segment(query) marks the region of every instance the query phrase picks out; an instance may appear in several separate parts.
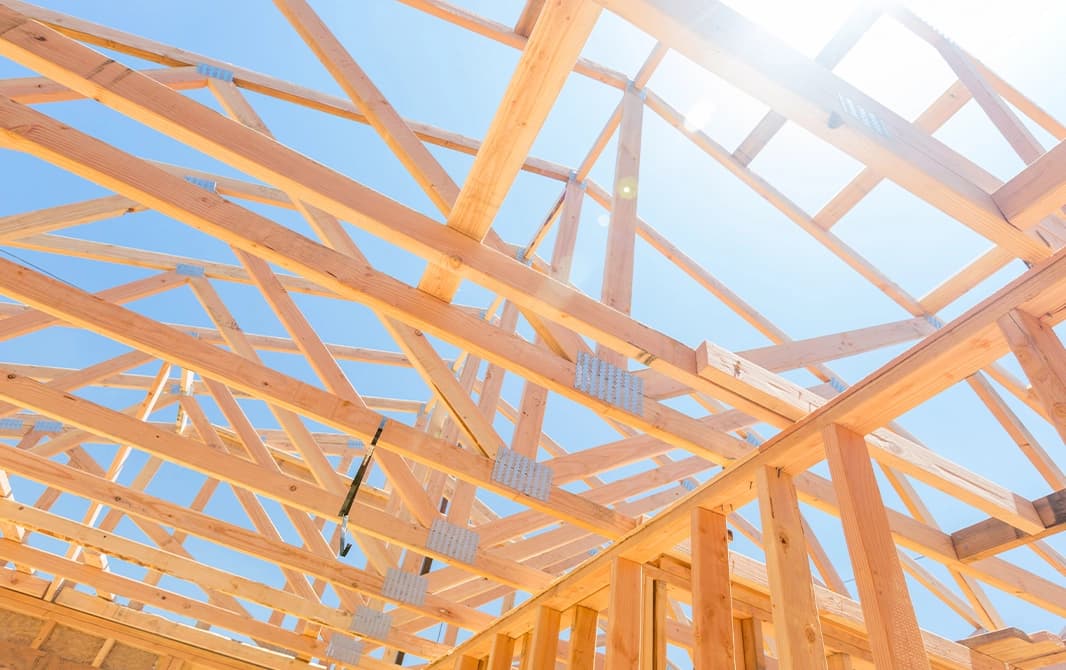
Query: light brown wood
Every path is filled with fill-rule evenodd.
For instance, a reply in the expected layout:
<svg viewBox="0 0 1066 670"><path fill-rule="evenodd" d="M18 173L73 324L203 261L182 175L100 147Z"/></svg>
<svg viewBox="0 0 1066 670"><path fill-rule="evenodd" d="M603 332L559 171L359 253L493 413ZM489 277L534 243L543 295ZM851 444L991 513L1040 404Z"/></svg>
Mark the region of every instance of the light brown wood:
<svg viewBox="0 0 1066 670"><path fill-rule="evenodd" d="M598 4L579 0L558 0L546 4L533 29L511 80L472 167L448 217L448 226L478 240L485 237L501 204L520 168L601 10ZM450 300L458 286L458 281L437 266L422 276L419 287L437 297Z"/></svg>
<svg viewBox="0 0 1066 670"><path fill-rule="evenodd" d="M668 638L667 621L668 599L668 585L666 581L654 578L646 573L643 586L643 620L641 626L640 657L640 670L667 670L667 658L666 654Z"/></svg>
<svg viewBox="0 0 1066 670"><path fill-rule="evenodd" d="M598 624L598 611L579 605L574 608L572 624L569 637L568 670L591 670L595 667L597 630Z"/></svg>
<svg viewBox="0 0 1066 670"><path fill-rule="evenodd" d="M725 514L697 507L693 512L691 521L693 625L695 638L693 661L695 670L728 670L734 666L734 647L732 603L727 530Z"/></svg>
<svg viewBox="0 0 1066 670"><path fill-rule="evenodd" d="M1066 144L1060 142L997 190L993 195L993 199L1006 218L1019 227L1031 227L1049 214L1060 208L1066 200L1066 183L1062 178L1064 161L1066 161Z"/></svg>
<svg viewBox="0 0 1066 670"><path fill-rule="evenodd" d="M541 607L534 628L530 649L523 652L530 655L530 661L533 668L550 668L555 666L558 646L561 615L560 611L547 607Z"/></svg>
<svg viewBox="0 0 1066 670"><path fill-rule="evenodd" d="M841 518L873 652L875 664L883 667L925 669L931 668L922 647L922 641L916 617L889 529L884 507L873 471L864 436L834 424L824 430L827 458L841 505Z"/></svg>
<svg viewBox="0 0 1066 670"><path fill-rule="evenodd" d="M791 477L778 468L765 467L758 472L759 507L762 520L768 573L772 591L771 599L778 658L785 667L801 670L826 668L824 644L814 596L812 581L796 494Z"/></svg>
<svg viewBox="0 0 1066 670"><path fill-rule="evenodd" d="M488 659L487 670L509 670L512 666L512 659L514 655L515 639L505 635L498 635L495 639Z"/></svg>
<svg viewBox="0 0 1066 670"><path fill-rule="evenodd" d="M1066 258L1050 251L1066 244L1059 145L1045 156L1030 122L1063 142L1066 127L971 55L902 8L858 8L812 59L723 4L653 0L530 0L510 8L514 29L443 0L402 0L397 18L444 26L460 49L469 32L522 52L495 115L468 115L488 128L484 141L402 117L382 93L394 88L348 32L302 0L277 0L276 7L346 97L14 0L0 5L0 55L43 76L0 81L0 144L109 190L77 202L60 188L35 190L36 211L0 212L0 241L30 259L0 260L0 340L17 345L0 369L0 548L0 610L17 590L45 614L36 646L59 645L80 611L139 633L101 624L98 645L82 659L99 668L118 663L128 640L161 641L159 667L296 669L324 656L331 633L346 634L358 606L389 610L389 632L369 638L359 669L380 670L409 653L426 658L425 669L544 666L664 668L666 646L692 654L696 667L931 667L960 670L1045 666L1066 655L1053 634L1012 632L981 584L1066 617L1066 587L1019 565L1008 549L1028 546L1058 576L1066 562L1044 539L1066 529L1066 483L1055 450L1037 445L1031 418L999 395L993 381L1062 432L1063 348L1051 329L1066 316ZM661 178L660 131L694 151L668 168L702 175L707 157L726 170L722 189L740 183L908 314L825 328L812 320L795 340L756 306L710 271L734 240L693 243L685 213L654 224L637 216L636 195L655 212ZM844 240L886 178L996 244L919 299ZM936 48L958 78L911 123L830 72L883 11ZM1011 469L953 462L893 421L964 379L1007 433L983 435L974 448L991 455L1016 443L1052 491L1017 494ZM317 162L282 113L276 139L260 113L263 94L307 123L370 124L420 191L390 187L389 198ZM648 89L672 77L684 58L769 110L733 151L691 124L674 98ZM853 179L815 212L761 152L788 120L859 162ZM27 106L60 102L88 111L101 105L227 167L227 173L142 159ZM993 175L1018 171L994 157L980 167L932 136L972 99L1029 168L1005 185ZM165 216L232 250L237 264L177 253L167 238L150 250L102 242L97 232ZM577 387L576 354L593 352L642 378L646 395L635 411ZM637 70L624 73L580 57L585 40L620 21L656 40ZM919 628L909 609L901 568L966 625L993 631L959 644ZM695 337L659 315L684 295L686 316L703 313L696 296L718 301L755 331L715 327ZM496 456L505 445L551 469L552 483L544 500L501 481ZM355 555L339 560L337 510L354 466L375 435L378 449L351 512ZM798 504L841 518L862 601L852 600L837 567L845 547L816 539ZM529 156L530 148L563 125L589 132L573 167ZM562 118L570 71L585 75L575 86L607 89L605 119ZM33 343L88 336L134 349L70 366L52 358L74 353ZM429 540L441 518L478 534L473 560L456 559ZM921 340L878 370L860 358L847 367L869 373L857 381L831 370L833 360ZM646 294L677 278L635 274L647 259L696 282L644 313ZM917 483L936 489L954 512L984 519L948 534L939 527ZM388 342L367 347L363 328L318 333L365 307L384 323ZM428 265L418 289L402 279L368 234ZM495 223L505 198L526 196L518 171L550 180L543 199ZM417 605L395 597L384 575L426 573L427 593ZM606 248L588 250L595 231L578 230L583 204L610 212ZM947 325L935 315L1005 268L980 290L991 296ZM195 325L157 319L187 291L205 312ZM725 524L766 549L769 566L727 549ZM619 434L591 446L571 423L577 410ZM589 178L617 130L616 172L606 190ZM907 513L881 505L869 458L874 458ZM443 169L448 151L475 157L462 188ZM107 263L124 284L92 294L98 279L78 273ZM750 282L779 279L777 259L752 257ZM644 172L638 170L645 105L668 125L648 126ZM1033 388L995 361L1013 350ZM740 509L759 497L765 527L755 528ZM450 305L459 281L471 282L471 305ZM828 430L830 477L807 471L822 458ZM277 581L244 577L251 561L263 564ZM587 296L585 281L603 271L601 300ZM185 498L168 483L178 474L196 481ZM127 55L166 67L138 71L122 64ZM363 384L395 387L386 399L362 394ZM58 260L33 269L38 252ZM419 70L404 85L417 95ZM554 233L552 258L540 255Z"/></svg>
<svg viewBox="0 0 1066 670"><path fill-rule="evenodd" d="M767 666L762 629L762 622L751 617L735 618L733 627L736 653L736 670L765 670ZM833 670L831 664L829 670Z"/></svg>
<svg viewBox="0 0 1066 670"><path fill-rule="evenodd" d="M1036 317L1022 310L1014 310L1000 319L998 323L1019 363L1044 407L1049 418L1061 437L1066 441L1066 350L1056 334Z"/></svg>
<svg viewBox="0 0 1066 670"><path fill-rule="evenodd" d="M624 94L616 158L610 224L608 229L607 246L601 301L622 312L628 313L632 305L634 252L640 174L639 170L644 106L641 94L630 87Z"/></svg>
<svg viewBox="0 0 1066 670"><path fill-rule="evenodd" d="M641 629L644 618L643 608L648 604L643 602L644 593L642 568L640 564L623 558L619 558L612 561L610 579L610 598L606 645L606 670L639 670L642 638Z"/></svg>
<svg viewBox="0 0 1066 670"><path fill-rule="evenodd" d="M853 666L851 658L849 655L840 653L833 653L828 656L827 660L829 670L853 670Z"/></svg>

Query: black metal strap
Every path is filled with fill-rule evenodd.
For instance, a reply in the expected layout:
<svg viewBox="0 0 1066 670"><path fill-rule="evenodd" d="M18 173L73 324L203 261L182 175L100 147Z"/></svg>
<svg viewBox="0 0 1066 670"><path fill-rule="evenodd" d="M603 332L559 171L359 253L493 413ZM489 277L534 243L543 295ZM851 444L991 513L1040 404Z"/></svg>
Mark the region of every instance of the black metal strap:
<svg viewBox="0 0 1066 670"><path fill-rule="evenodd" d="M388 420L383 417L372 439L366 449L362 461L353 478L344 501L338 514L341 520L341 531L339 542L338 552L341 557L347 556L353 545L348 541L347 524L348 516L362 482L369 467L377 443Z"/></svg>

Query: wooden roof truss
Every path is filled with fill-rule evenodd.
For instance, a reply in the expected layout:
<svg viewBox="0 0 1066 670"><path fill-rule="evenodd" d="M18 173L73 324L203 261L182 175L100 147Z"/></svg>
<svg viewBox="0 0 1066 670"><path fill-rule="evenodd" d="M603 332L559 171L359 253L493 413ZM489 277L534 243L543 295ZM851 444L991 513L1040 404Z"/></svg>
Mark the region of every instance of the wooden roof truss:
<svg viewBox="0 0 1066 670"><path fill-rule="evenodd" d="M403 662L433 668L571 667L666 668L668 646L686 650L696 668L1036 668L1066 661L1066 646L1056 634L1009 629L985 589L1001 590L1058 616L1066 616L1066 561L1046 539L1066 527L1066 486L1058 445L1041 446L1010 405L1027 405L1066 438L1066 352L1054 331L1066 298L1065 145L1046 150L1018 114L1061 141L1066 127L908 10L890 3L857 10L814 60L802 56L720 3L655 0L529 0L513 29L438 0L400 2L522 52L498 110L481 141L402 117L306 0L274 2L343 90L346 99L16 0L1 0L0 55L41 75L0 82L0 147L37 157L110 190L109 196L0 217L3 247L141 269L141 278L93 293L0 257L0 342L57 328L82 329L124 346L127 351L81 369L0 360L0 609L42 621L39 633L12 652L37 659L58 624L96 637L88 667L105 667L115 646L150 650L156 668L289 668L337 664L372 669ZM911 315L905 320L795 341L637 214L642 115L656 114ZM885 178L991 241L989 250L928 294L913 297L833 233L833 227ZM248 91L373 127L430 199L438 219L386 197L276 141ZM942 457L893 421L953 385L969 385L1047 484L1047 494L1032 500ZM771 346L733 353L708 340L692 347L630 317L638 236L771 341ZM938 51L959 79L911 123L831 71L877 20L896 20ZM733 152L698 130L647 84L670 50L685 56L772 109ZM818 212L808 213L748 166L788 120L866 166ZM247 174L247 180L146 160L77 130L49 115L48 103L88 98ZM561 166L529 153L570 73L616 88L619 103L581 165ZM152 209L230 246L237 265L63 236L63 229ZM1028 167L1005 184L931 136L972 99ZM302 295L366 305L396 342L392 351L323 340L297 302ZM605 8L659 41L633 78L579 56ZM497 213L521 170L558 182L559 198L527 240L503 240L492 227ZM589 200L610 211L602 296L584 295L569 282L581 208ZM618 440L569 452L542 430L552 393L592 410L617 431ZM429 398L364 396L341 367L353 362L388 371L411 367L430 390ZM919 629L904 574L978 632L959 643ZM416 287L376 267L345 226L354 226L428 262ZM223 286L255 286L288 337L242 330ZM348 521L360 559L338 559L339 511L354 466L374 439L376 472L360 489ZM137 300L193 294L214 326L163 322L137 309ZM853 590L812 530L808 508L840 518L855 580ZM937 314L1017 258L1029 269L962 316L942 324ZM849 386L829 365L837 358L908 342L915 343L890 363ZM967 528L941 529L916 485L946 494L988 518ZM549 487L520 489L493 473L507 457L551 469ZM642 396L627 401L576 384L592 359ZM474 156L464 183L453 181L428 144ZM617 134L614 184L596 184L589 173ZM296 210L314 233L308 237L260 213L271 208ZM487 306L453 303L461 279L495 295ZM197 485L170 498L151 484L178 471ZM312 384L270 363L280 354L299 358L317 378ZM239 557L277 567L274 585L245 575ZM1037 572L999 556L1024 546L1045 566ZM728 548L733 533L764 549L764 562ZM139 394L130 407L102 401L101 388ZM138 71L111 59L100 48L158 64ZM502 397L505 374L524 383L518 405ZM806 389L781 374L803 368L822 382ZM705 415L685 414L668 401L681 395L696 400ZM207 88L224 115L184 93ZM1027 381L996 362L1012 353ZM903 504L882 503L878 477ZM758 502L758 526L736 511ZM829 477L810 470L826 459Z"/></svg>

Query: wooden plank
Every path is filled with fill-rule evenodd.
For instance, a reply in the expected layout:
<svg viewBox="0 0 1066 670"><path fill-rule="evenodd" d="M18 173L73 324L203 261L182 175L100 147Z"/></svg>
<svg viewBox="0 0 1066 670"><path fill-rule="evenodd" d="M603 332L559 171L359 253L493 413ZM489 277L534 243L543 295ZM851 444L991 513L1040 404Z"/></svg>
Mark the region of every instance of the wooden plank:
<svg viewBox="0 0 1066 670"><path fill-rule="evenodd" d="M514 655L515 639L506 635L497 635L494 639L493 645L488 659L487 670L511 670L512 666L512 659Z"/></svg>
<svg viewBox="0 0 1066 670"><path fill-rule="evenodd" d="M749 616L742 618L735 618L733 627L736 653L736 670L766 670L767 666L762 630L762 622L753 617Z"/></svg>
<svg viewBox="0 0 1066 670"><path fill-rule="evenodd" d="M0 94L9 97L22 104L41 104L84 99L83 95L43 77L26 77L0 80ZM207 76L196 71L196 67L167 67L142 70L143 74L176 90L187 90L201 88L207 84Z"/></svg>
<svg viewBox="0 0 1066 670"><path fill-rule="evenodd" d="M83 600L97 601L104 608L113 609L117 606L82 593L66 590L58 603L47 602L6 588L0 589L0 608L51 621L62 621L65 626L93 635L109 635L132 647L157 654L167 654L175 658L203 664L222 670L250 670L267 666L278 670L291 668L283 656L202 631L199 640L194 641L180 634L167 635L132 621L120 621L76 608ZM204 642L209 638L214 638L214 644ZM187 630L197 630L190 627L182 626ZM75 598L67 598L73 592Z"/></svg>
<svg viewBox="0 0 1066 670"><path fill-rule="evenodd" d="M541 607L538 611L530 648L523 652L530 656L530 662L535 669L555 667L559 640L561 614L558 610L548 607Z"/></svg>
<svg viewBox="0 0 1066 670"><path fill-rule="evenodd" d="M640 657L640 670L667 670L666 652L668 639L667 620L667 611L669 607L666 581L655 578L646 572L643 585L643 618L641 626Z"/></svg>
<svg viewBox="0 0 1066 670"><path fill-rule="evenodd" d="M523 51L511 80L448 218L448 226L476 240L484 238L520 169L601 11L599 4L585 0L554 0L544 6ZM419 287L434 296L450 301L458 286L458 279L439 266L431 266L419 281Z"/></svg>
<svg viewBox="0 0 1066 670"><path fill-rule="evenodd" d="M1066 441L1066 349L1054 331L1035 316L1022 310L1013 310L999 320L1000 328L1046 411L1046 415L1061 437Z"/></svg>
<svg viewBox="0 0 1066 670"><path fill-rule="evenodd" d="M209 78L196 72L195 64L204 64L233 71L235 83L242 88L328 114L362 123L370 122L350 100L323 93L201 54L178 48L41 7L14 0L5 4L78 40L131 55L148 61L174 66L165 70L146 70L145 75L178 90L204 87ZM425 142L471 155L475 155L481 143L477 140L433 126L405 118L405 122ZM618 88L625 88L626 76L580 58L575 65L575 72L606 82ZM523 170L562 181L567 180L570 170L564 166L530 156L522 166ZM66 91L61 100L84 98L84 94L61 87ZM34 93L20 86L13 92L21 96ZM23 97L17 101L27 104L35 101ZM51 88L57 85L49 82Z"/></svg>
<svg viewBox="0 0 1066 670"><path fill-rule="evenodd" d="M787 342L781 344L738 352L739 355L766 369L777 372L795 369L842 358L921 338L937 330L926 319L921 317L817 337Z"/></svg>
<svg viewBox="0 0 1066 670"><path fill-rule="evenodd" d="M1028 166L993 193L993 199L1006 218L1018 227L1030 227L1036 225L1045 217L1061 208L1066 201L1066 141L1062 141Z"/></svg>
<svg viewBox="0 0 1066 670"><path fill-rule="evenodd" d="M850 655L841 653L834 653L829 655L827 659L828 669L831 670L853 670L853 665Z"/></svg>
<svg viewBox="0 0 1066 670"><path fill-rule="evenodd" d="M454 665L455 670L480 670L480 663L478 658L470 656L461 656L456 659L455 667Z"/></svg>
<svg viewBox="0 0 1066 670"><path fill-rule="evenodd" d="M135 212L145 210L143 206L123 196L108 196L102 198L49 208L21 214L0 217L0 241L6 241L116 217Z"/></svg>
<svg viewBox="0 0 1066 670"><path fill-rule="evenodd" d="M568 670L594 670L596 659L598 612L590 608L578 605L574 609L569 639L568 661L567 666Z"/></svg>
<svg viewBox="0 0 1066 670"><path fill-rule="evenodd" d="M305 0L274 0L277 6L341 87L360 110L437 208L447 216L460 191L447 173L404 121L365 72Z"/></svg>
<svg viewBox="0 0 1066 670"><path fill-rule="evenodd" d="M691 529L692 575L692 620L694 631L693 661L695 670L728 670L734 667L734 651L732 597L730 587L728 538L725 514L700 507L692 512Z"/></svg>
<svg viewBox="0 0 1066 670"><path fill-rule="evenodd" d="M757 97L788 118L891 179L989 239L1008 248L1018 256L1034 262L1050 255L1049 248L1025 235L1019 227L1028 227L1001 213L990 195L961 175L976 168L971 163L879 103L797 52L736 12L720 3L708 9L697 3L681 3L658 0L608 0L604 6L742 90ZM844 98L878 118L884 126L886 137L845 111ZM826 124L831 114L841 123Z"/></svg>
<svg viewBox="0 0 1066 670"><path fill-rule="evenodd" d="M463 341L463 346L518 371L553 390L595 405L606 414L637 425L641 429L664 435L662 423L658 416L669 417L669 423L675 426L674 435L683 424L688 424L691 436L700 442L713 441L719 443L713 451L700 450L708 457L721 460L721 453L737 454L738 440L700 430L681 413L662 406L646 407L643 417L633 415L603 401L597 401L573 388L573 365L561 360L550 361L544 350L524 342L519 338L510 338L515 346L508 346L506 353L493 356L490 352L502 345L500 333L484 329L484 324L479 319L475 327L447 328L451 339L461 333L482 338L481 345ZM292 246L284 245L283 260L274 256L270 250L280 250L276 242L265 244L256 243L245 247L264 254L272 261L280 261L285 267L293 267L290 255L300 249L315 250L302 269L320 274L318 278L332 285L344 276L341 283L347 287L344 292L353 297L350 289L355 281L362 285L359 295L365 297L364 289L379 293L381 298L367 303L375 308L394 314L410 300L415 300L425 309L424 318L413 320L405 318L412 325L436 334L441 333L441 327L454 320L443 318L441 302L431 299L390 278L377 274L372 280L364 269L357 271L348 257L334 257L337 267L330 271L322 271L327 258L331 258L329 250L311 244L305 239L250 213L245 217L256 218L255 228L263 235L269 229L280 236L292 236ZM640 349L642 358L648 356L651 351L659 352L654 364L683 374L697 385L706 383L699 376L684 371L692 367L684 346L572 290L556 285L549 288L550 294L561 288L568 295L566 301L571 307L556 310L576 313L577 302L583 303L580 307L598 311L605 319L613 321L622 318L626 324L601 324L603 328L597 328L598 338L628 354ZM169 182L165 192L161 191L156 194L167 198L180 192L189 198L188 205L201 209L204 197L211 197L198 188L176 179ZM462 239L474 246L468 250L476 256L487 250L481 245L438 225L425 221L430 226L423 230L425 237L418 242L428 250L432 237L440 233ZM489 252L495 260L505 262L507 269L497 268L484 277L503 278L517 270L521 273L528 269L494 252ZM528 283L521 290L523 296L535 297L539 304L546 295ZM202 208L199 216L194 216L186 209L183 219L195 225L207 223ZM155 206L178 213L142 191L140 197L152 200ZM529 356L541 360L537 365L515 366ZM225 232L228 226L215 230L234 243L240 240ZM546 280L545 276L530 270L536 278L535 283ZM389 225L392 231L402 227L397 219ZM211 210L218 213L232 205L226 204ZM255 132L255 141L270 141ZM476 321L463 311L463 318L470 322ZM407 294L405 300L398 299L397 291ZM640 346L637 342L648 338L647 346ZM517 349L525 348L525 356L519 356ZM459 315L446 309L445 314ZM677 361L677 367L672 366L670 361ZM490 344L492 349L486 349L484 344ZM434 256L440 252L435 246Z"/></svg>
<svg viewBox="0 0 1066 670"><path fill-rule="evenodd" d="M182 334L128 311L102 319L101 310L107 311L106 304L79 294L73 287L64 287L70 292L62 302L56 299L59 282L47 280L51 287L45 290L47 297L33 303L38 307L63 307L64 312L78 304L87 309L76 320L87 318L94 323L93 328L124 341L135 339L142 350L160 353L177 365L197 370L228 385L256 395L269 391L271 402L368 440L374 435L381 421L381 416L321 390ZM556 487L545 502L525 496L491 479L492 462L485 457L465 451L396 422L390 422L381 435L380 446L437 468L447 468L450 473L511 498L520 498L530 506L552 514L568 507L597 511L586 519L594 532L625 532L633 527L632 520ZM35 274L9 262L10 271L5 271L0 279L19 283ZM251 369L274 379L265 384L250 381L247 375ZM396 450L393 436L400 436L408 448ZM616 531L606 531L604 523L616 527Z"/></svg>
<svg viewBox="0 0 1066 670"><path fill-rule="evenodd" d="M623 558L612 560L610 571L610 598L607 629L605 670L639 670L640 664L641 629L643 618L643 572L640 564Z"/></svg>
<svg viewBox="0 0 1066 670"><path fill-rule="evenodd" d="M984 404L1015 442L1026 457L1034 466L1053 489L1066 488L1066 476L1053 459L996 390L984 374L977 373L966 380Z"/></svg>
<svg viewBox="0 0 1066 670"><path fill-rule="evenodd" d="M320 623L340 632L348 632L352 613L324 606L317 601L264 585L256 581L217 569L193 559L172 554L123 538L112 533L13 502L0 500L0 507L6 515L24 522L35 531L76 542L105 554L162 571L179 579L187 580L209 591L219 591L272 608L277 608L298 618ZM447 647L394 630L384 642L422 656L434 656L446 651Z"/></svg>
<svg viewBox="0 0 1066 670"><path fill-rule="evenodd" d="M630 313L632 303L635 234L637 225L637 207L640 175L639 171L643 113L644 106L641 93L628 87L622 100L622 115L618 138L612 202L602 285L601 302L623 313Z"/></svg>
<svg viewBox="0 0 1066 670"><path fill-rule="evenodd" d="M278 628L248 616L234 613L210 604L200 602L172 591L146 585L135 580L74 562L31 547L0 539L0 557L27 562L64 578L83 583L96 583L109 591L150 603L154 607L209 621L222 628L254 638L269 639L290 653L330 658L325 642Z"/></svg>
<svg viewBox="0 0 1066 670"><path fill-rule="evenodd" d="M824 430L826 454L841 510L841 517L875 663L879 667L922 670L930 669L915 614L889 527L864 436L837 425L831 425Z"/></svg>
<svg viewBox="0 0 1066 670"><path fill-rule="evenodd" d="M514 32L527 38L529 37L546 1L544 0L527 0L517 21L514 27Z"/></svg>
<svg viewBox="0 0 1066 670"><path fill-rule="evenodd" d="M824 647L799 509L792 477L778 468L765 467L759 471L757 481L760 513L762 520L764 547L767 559L767 569L771 590L771 601L778 658L783 666L795 670L825 670L826 664Z"/></svg>
<svg viewBox="0 0 1066 670"><path fill-rule="evenodd" d="M1028 545L1048 536L1066 531L1066 488L1052 493L1034 500L1033 505L1046 525L1046 530L1033 534L1028 534L997 519L986 519L951 533L952 542L960 560L974 561L989 557L1020 546Z"/></svg>
<svg viewBox="0 0 1066 670"><path fill-rule="evenodd" d="M858 6L829 41L814 58L815 62L831 70L841 61L869 29L881 14L882 9L874 5ZM757 125L734 150L733 154L743 165L748 165L784 125L786 121L785 117L774 111L769 111Z"/></svg>

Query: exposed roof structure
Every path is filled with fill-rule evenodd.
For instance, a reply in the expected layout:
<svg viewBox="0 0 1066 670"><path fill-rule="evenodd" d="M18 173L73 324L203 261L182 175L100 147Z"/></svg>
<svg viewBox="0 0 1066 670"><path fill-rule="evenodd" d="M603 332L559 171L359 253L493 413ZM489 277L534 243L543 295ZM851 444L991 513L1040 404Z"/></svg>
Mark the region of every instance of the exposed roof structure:
<svg viewBox="0 0 1066 670"><path fill-rule="evenodd" d="M113 26L16 0L0 0L0 160L5 178L0 228L0 666L179 670L325 667L524 668L924 668L980 670L1066 666L1066 545L1057 534L1066 527L1066 350L1055 331L1066 304L1066 125L1066 98L1039 104L908 8L893 2L862 3L803 25L804 47L764 25L746 3L699 0L533 0L485 3L405 0L215 4L225 19L189 23L169 4L94 3L81 9L131 22ZM1033 60L1050 82L1066 76L1062 60Z"/></svg>

